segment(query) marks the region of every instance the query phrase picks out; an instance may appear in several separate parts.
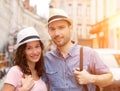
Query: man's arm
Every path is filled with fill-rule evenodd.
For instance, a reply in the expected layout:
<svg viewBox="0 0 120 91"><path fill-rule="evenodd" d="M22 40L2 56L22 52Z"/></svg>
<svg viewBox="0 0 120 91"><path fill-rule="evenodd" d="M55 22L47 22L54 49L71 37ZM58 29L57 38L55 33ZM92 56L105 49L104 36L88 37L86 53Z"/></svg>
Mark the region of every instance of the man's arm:
<svg viewBox="0 0 120 91"><path fill-rule="evenodd" d="M113 76L111 72L106 73L98 75L91 74L86 71L87 70L80 71L78 70L80 69L74 71L74 72L76 80L77 80L78 84L85 84L92 83L101 87L104 87L109 85L112 84L113 80Z"/></svg>

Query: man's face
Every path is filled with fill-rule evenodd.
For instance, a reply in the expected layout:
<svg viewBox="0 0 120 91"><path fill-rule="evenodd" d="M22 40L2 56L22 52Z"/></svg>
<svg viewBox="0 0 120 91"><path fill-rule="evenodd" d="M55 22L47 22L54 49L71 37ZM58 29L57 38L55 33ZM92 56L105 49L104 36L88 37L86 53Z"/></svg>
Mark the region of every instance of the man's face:
<svg viewBox="0 0 120 91"><path fill-rule="evenodd" d="M71 37L72 27L67 21L63 20L57 20L59 21L55 21L49 24L48 27L48 31L51 37L55 44L59 47L63 46L69 42Z"/></svg>

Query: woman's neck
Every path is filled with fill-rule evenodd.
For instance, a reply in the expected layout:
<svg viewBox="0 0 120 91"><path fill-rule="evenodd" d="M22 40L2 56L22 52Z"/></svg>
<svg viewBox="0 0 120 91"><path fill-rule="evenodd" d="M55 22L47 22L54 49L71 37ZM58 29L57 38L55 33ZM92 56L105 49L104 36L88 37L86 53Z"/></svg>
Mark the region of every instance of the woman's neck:
<svg viewBox="0 0 120 91"><path fill-rule="evenodd" d="M29 68L31 71L35 71L35 63L28 62Z"/></svg>

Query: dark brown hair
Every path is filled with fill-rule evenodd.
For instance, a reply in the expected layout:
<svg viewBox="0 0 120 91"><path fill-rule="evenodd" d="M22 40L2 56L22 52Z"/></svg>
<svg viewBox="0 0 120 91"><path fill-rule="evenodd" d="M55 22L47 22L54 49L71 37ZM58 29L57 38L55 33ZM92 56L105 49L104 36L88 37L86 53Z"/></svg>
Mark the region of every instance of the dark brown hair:
<svg viewBox="0 0 120 91"><path fill-rule="evenodd" d="M31 73L31 72L27 63L26 58L25 52L26 44L26 43L18 47L14 54L15 56L14 61L14 65L18 65L21 69L24 75L25 74L30 75ZM44 46L42 42L40 40L41 51L42 49L41 54L41 56L39 60L36 64L35 66L35 70L37 71L38 76L42 76L42 75L44 71L44 67L43 69L44 66L43 53Z"/></svg>

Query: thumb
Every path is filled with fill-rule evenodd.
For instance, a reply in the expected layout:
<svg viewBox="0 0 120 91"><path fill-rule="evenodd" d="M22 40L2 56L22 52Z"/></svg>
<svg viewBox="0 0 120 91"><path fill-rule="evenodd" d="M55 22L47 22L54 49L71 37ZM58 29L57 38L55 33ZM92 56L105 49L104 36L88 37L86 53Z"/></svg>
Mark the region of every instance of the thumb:
<svg viewBox="0 0 120 91"><path fill-rule="evenodd" d="M76 75L79 75L80 71L79 67L78 69L77 67L74 71L75 76Z"/></svg>
<svg viewBox="0 0 120 91"><path fill-rule="evenodd" d="M80 71L80 68L76 68L76 71Z"/></svg>

